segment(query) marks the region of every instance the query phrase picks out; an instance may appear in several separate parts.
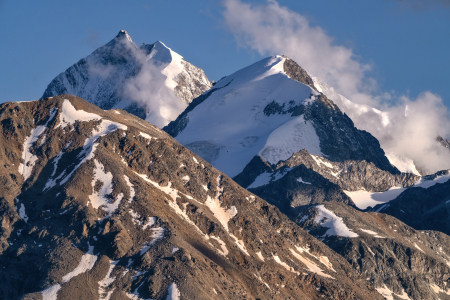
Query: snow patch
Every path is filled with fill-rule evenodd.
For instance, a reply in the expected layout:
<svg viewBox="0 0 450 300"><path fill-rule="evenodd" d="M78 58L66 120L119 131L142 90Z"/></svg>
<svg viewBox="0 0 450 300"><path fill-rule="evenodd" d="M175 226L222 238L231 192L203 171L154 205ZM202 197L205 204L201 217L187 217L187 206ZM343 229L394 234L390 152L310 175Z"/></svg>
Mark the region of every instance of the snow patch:
<svg viewBox="0 0 450 300"><path fill-rule="evenodd" d="M369 207L369 206L374 207L379 204L383 204L392 200L399 196L406 189L399 187L393 187L388 190L383 192L370 192L365 190L353 191L344 191L346 195L350 197L357 207L361 209L365 209Z"/></svg>
<svg viewBox="0 0 450 300"><path fill-rule="evenodd" d="M74 125L76 121L86 122L96 120L100 120L101 118L99 115L81 110L76 110L75 108L68 99L65 99L62 105L62 110L59 115L59 124L55 128L61 127L64 128L68 125Z"/></svg>
<svg viewBox="0 0 450 300"><path fill-rule="evenodd" d="M26 224L28 220L29 219L25 211L25 207L23 203L21 203L21 205L19 209L19 213L18 211L20 217L25 221Z"/></svg>
<svg viewBox="0 0 450 300"><path fill-rule="evenodd" d="M444 183L450 180L450 172L449 174L437 176L435 179L429 180L422 178L415 183L414 187L417 187L426 188L426 189L439 183Z"/></svg>
<svg viewBox="0 0 450 300"><path fill-rule="evenodd" d="M43 291L41 292L42 298L44 300L57 300L57 294L59 291L61 287L60 284L56 284L49 287Z"/></svg>
<svg viewBox="0 0 450 300"><path fill-rule="evenodd" d="M332 235L352 238L359 236L349 229L344 223L342 218L336 215L330 210L326 209L324 205L319 205L315 207L319 210L319 212L314 221L324 227L330 228L326 231L325 235Z"/></svg>
<svg viewBox="0 0 450 300"><path fill-rule="evenodd" d="M135 172L136 176L137 175L145 181L149 183L166 194L172 198L172 201L168 201L169 206L179 215L186 221L194 227L198 232L200 234L206 239L209 239L209 237L203 233L189 217L186 213L185 211L181 210L176 201L179 192L181 195L182 193L175 189L171 189L171 183L170 181L166 187L162 187L158 184L149 179L146 175L137 173ZM189 196L182 194L187 197L201 204L203 203L201 203Z"/></svg>
<svg viewBox="0 0 450 300"><path fill-rule="evenodd" d="M62 278L62 282L65 283L69 281L74 277L87 271L92 269L94 265L97 260L97 256L93 255L94 247L95 246L89 246L89 249L87 253L83 255L79 264L73 271L67 274Z"/></svg>
<svg viewBox="0 0 450 300"><path fill-rule="evenodd" d="M385 238L385 237L378 235L379 234L373 231L360 228L360 230L368 234L372 235L376 238Z"/></svg>
<svg viewBox="0 0 450 300"><path fill-rule="evenodd" d="M227 256L228 254L229 253L227 247L226 249L226 244L219 238L221 237L211 236L210 237L210 238L216 240L219 244L222 250L218 250L219 253L224 256Z"/></svg>
<svg viewBox="0 0 450 300"><path fill-rule="evenodd" d="M415 242L414 244L415 248L416 248L422 252L425 253Z"/></svg>
<svg viewBox="0 0 450 300"><path fill-rule="evenodd" d="M131 209L128 210L128 211L132 217L132 220L133 224L137 225L142 227L142 230L144 230L153 226L156 222L156 217L147 217L147 219L146 223L143 219L141 222L141 216L136 212Z"/></svg>
<svg viewBox="0 0 450 300"><path fill-rule="evenodd" d="M26 137L23 146L22 158L25 162L19 164L18 170L21 175L23 175L25 181L30 177L34 166L38 158L36 155L32 154L30 150L34 144L45 131L49 122L53 119L58 109L53 108L50 110L50 114L49 118L45 124L32 129L30 136Z"/></svg>
<svg viewBox="0 0 450 300"><path fill-rule="evenodd" d="M385 286L376 288L377 292L381 294L385 299L392 300L394 299L393 295L401 299L407 300L411 300L402 287L402 294L397 294L393 292L384 284L384 285Z"/></svg>
<svg viewBox="0 0 450 300"><path fill-rule="evenodd" d="M85 272L92 269L95 264L97 260L97 256L93 254L94 246L89 246L88 252L82 256L81 260L77 267L71 272L62 277L61 284L63 283L69 282L72 278ZM61 288L60 284L56 284L49 287L43 291L41 293L43 300L57 300L57 294Z"/></svg>
<svg viewBox="0 0 450 300"><path fill-rule="evenodd" d="M328 168L333 169L334 169L333 165L330 163L325 161L320 157L315 155L311 155L311 156L319 167L322 165Z"/></svg>
<svg viewBox="0 0 450 300"><path fill-rule="evenodd" d="M333 277L323 272L324 271L320 268L313 262L307 258L295 251L294 249L290 248L291 254L300 261L307 267L309 271L317 274L324 277L334 279Z"/></svg>
<svg viewBox="0 0 450 300"><path fill-rule="evenodd" d="M168 290L168 294L166 300L180 300L181 294L175 282L174 282L169 286Z"/></svg>
<svg viewBox="0 0 450 300"><path fill-rule="evenodd" d="M221 187L221 183L222 177L220 174L217 179L217 186L218 190L214 199L212 199L208 194L205 204L226 230L229 233L228 224L229 220L236 216L238 212L235 206L231 206L228 210L222 207L221 206L220 198L223 192L223 187Z"/></svg>
<svg viewBox="0 0 450 300"><path fill-rule="evenodd" d="M102 183L102 185L99 191L94 191L93 195L89 195L90 202L94 209L98 209L100 207L109 214L105 218L110 217L114 211L118 208L121 199L123 195L114 201L114 199L109 196L112 192L112 183L113 175L109 172L104 172L104 166L95 159L94 160L95 165L94 172L94 177L91 183L93 190L98 180Z"/></svg>
<svg viewBox="0 0 450 300"><path fill-rule="evenodd" d="M259 276L255 274L253 275L261 281L259 282L261 282L270 290L271 290L270 286Z"/></svg>
<svg viewBox="0 0 450 300"><path fill-rule="evenodd" d="M131 183L128 176L124 175L124 178L130 190L130 198L128 202L131 203L135 196L135 191L134 187Z"/></svg>
<svg viewBox="0 0 450 300"><path fill-rule="evenodd" d="M300 275L300 273L296 271L295 270L295 269L289 266L289 265L282 261L281 260L277 255L272 255L272 257L275 261L276 262L282 266L287 270L298 275Z"/></svg>
<svg viewBox="0 0 450 300"><path fill-rule="evenodd" d="M152 138L151 136L145 133L141 132L140 131L139 135L149 140L153 139Z"/></svg>
<svg viewBox="0 0 450 300"><path fill-rule="evenodd" d="M62 181L61 179L60 185L65 184L70 178L75 171L85 162L90 159L94 158L95 151L98 144L94 143L101 137L119 129L127 130L127 126L119 123L114 122L107 120L103 120L92 133L92 136L86 139L82 151L78 154L77 158L81 158L81 160L71 171ZM57 178L58 179L63 176L64 176L64 172Z"/></svg>
<svg viewBox="0 0 450 300"><path fill-rule="evenodd" d="M290 158L294 152L298 152L303 149L305 149L311 154L319 155L319 156L323 155L320 148L320 141L313 126L312 122L305 120L302 114L301 116L287 122L283 125L273 131L269 136L263 149L259 153L259 155L271 164L275 164L280 161L284 161Z"/></svg>
<svg viewBox="0 0 450 300"><path fill-rule="evenodd" d="M140 250L139 255L143 255L144 254L159 240L163 238L164 238L164 228L162 227L158 227L156 228L152 228L152 230L153 232L151 236L152 240L150 243L144 245Z"/></svg>
<svg viewBox="0 0 450 300"><path fill-rule="evenodd" d="M327 268L333 271L334 272L336 272L333 267L328 258L329 257L323 256L319 256L319 257L311 253L310 250L309 246L308 245L305 247L295 246L296 250L301 254L305 252L309 255L315 258L319 261Z"/></svg>
<svg viewBox="0 0 450 300"><path fill-rule="evenodd" d="M110 276L112 271L119 261L113 261L109 260L110 265L107 273L104 278L100 281L99 282L99 299L102 300L109 300L114 290L114 288L112 289L108 292L106 292L106 288L114 281L116 277L112 277Z"/></svg>
<svg viewBox="0 0 450 300"><path fill-rule="evenodd" d="M415 165L412 159L410 159L394 152L386 152L386 156L391 164L395 166L400 171L403 173L412 173L416 175L421 176L421 175L417 170Z"/></svg>
<svg viewBox="0 0 450 300"><path fill-rule="evenodd" d="M311 183L309 182L302 181L304 180L300 177L296 179L298 180L297 181L304 184L311 185Z"/></svg>
<svg viewBox="0 0 450 300"><path fill-rule="evenodd" d="M247 187L247 189L254 188L265 185L269 183L271 179L271 173L268 173L266 172L259 175L258 176L254 181L254 182Z"/></svg>
<svg viewBox="0 0 450 300"><path fill-rule="evenodd" d="M261 251L255 253L257 254L257 255L260 260L265 261L265 260L261 252Z"/></svg>

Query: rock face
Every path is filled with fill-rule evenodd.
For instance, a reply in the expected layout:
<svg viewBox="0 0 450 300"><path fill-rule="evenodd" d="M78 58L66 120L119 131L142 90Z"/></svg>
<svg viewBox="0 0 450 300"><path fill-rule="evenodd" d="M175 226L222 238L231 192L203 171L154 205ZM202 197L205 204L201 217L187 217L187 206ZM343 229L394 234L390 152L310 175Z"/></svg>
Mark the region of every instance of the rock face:
<svg viewBox="0 0 450 300"><path fill-rule="evenodd" d="M202 70L185 61L183 57L176 53L159 41L152 44L142 44L140 47L136 46L126 31L122 30L115 38L75 64L59 75L49 84L42 97L43 98L64 94L71 94L81 97L103 109L121 108L161 127L176 118L193 99L212 87L211 83Z"/></svg>
<svg viewBox="0 0 450 300"><path fill-rule="evenodd" d="M448 149L450 149L450 141L445 139L440 136L438 136L437 139L438 142L443 146Z"/></svg>
<svg viewBox="0 0 450 300"><path fill-rule="evenodd" d="M5 269L0 274L0 298L5 299L274 299L383 299L370 283L358 274L347 261L291 221L276 208L244 189L156 127L120 109L105 111L77 97L64 95L32 102L4 104L0 106L0 161L0 174L4 188L0 189L1 227L0 265Z"/></svg>
<svg viewBox="0 0 450 300"><path fill-rule="evenodd" d="M310 154L305 150L293 154L291 158L274 166L270 165L259 156L255 156L254 158L239 175L233 178L238 183L269 202L277 206L286 214L291 217L296 217L298 208L304 205L317 204L324 202L343 202L366 210L370 206L353 195L363 190L370 197L370 192L376 193L386 191L395 186L412 187L421 177L408 173L394 174L376 167L373 163L369 163L364 160L348 160L341 162L334 162L325 158ZM377 202L369 205L375 207Z"/></svg>
<svg viewBox="0 0 450 300"><path fill-rule="evenodd" d="M387 204L377 206L373 209L388 214L397 218L412 227L418 230L436 230L450 235L450 192L450 171L442 171L433 175L425 176L422 183L408 189Z"/></svg>
<svg viewBox="0 0 450 300"><path fill-rule="evenodd" d="M312 78L308 75L306 71L299 66L296 62L286 56L283 56L285 59L283 66L283 69L287 76L292 79L302 83L309 86L315 90L317 91L316 87L314 86L314 82Z"/></svg>
<svg viewBox="0 0 450 300"><path fill-rule="evenodd" d="M348 260L357 271L370 282L377 286L377 290L388 299L418 299L450 299L448 286L450 273L450 253L448 252L450 239L447 235L434 231L417 231L392 216L379 213L364 213L342 203L327 203L321 205L305 206L297 218L298 223L311 234L320 239L331 248Z"/></svg>

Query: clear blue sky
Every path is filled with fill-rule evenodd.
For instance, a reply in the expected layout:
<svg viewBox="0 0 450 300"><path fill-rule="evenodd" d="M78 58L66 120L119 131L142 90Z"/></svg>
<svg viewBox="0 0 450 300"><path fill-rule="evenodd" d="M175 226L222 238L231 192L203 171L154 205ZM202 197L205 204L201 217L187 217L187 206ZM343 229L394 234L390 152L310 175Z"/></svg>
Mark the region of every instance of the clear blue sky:
<svg viewBox="0 0 450 300"><path fill-rule="evenodd" d="M24 1L0 0L0 102L38 99L52 79L73 64L113 38L122 29L126 29L137 44L150 43L160 40L184 57L188 61L205 70L208 78L216 80L262 58L258 53L238 47L234 37L223 22L221 1L206 0L174 1ZM363 63L371 63L374 68L370 75L376 78L384 91L394 90L398 93L408 93L412 97L425 90L429 90L442 96L447 106L450 107L450 6L447 0L424 1L411 0L415 5L404 6L402 0L320 0L316 1L280 0L280 4L307 17L313 25L322 27L334 39L335 43L350 47ZM265 3L265 1L252 1L252 3Z"/></svg>

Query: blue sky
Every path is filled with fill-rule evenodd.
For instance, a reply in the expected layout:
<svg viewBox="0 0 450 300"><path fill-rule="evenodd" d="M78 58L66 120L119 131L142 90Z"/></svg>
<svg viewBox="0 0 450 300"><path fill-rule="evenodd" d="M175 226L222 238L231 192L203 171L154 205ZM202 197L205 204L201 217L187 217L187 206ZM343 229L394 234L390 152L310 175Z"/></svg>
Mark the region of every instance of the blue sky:
<svg viewBox="0 0 450 300"><path fill-rule="evenodd" d="M7 1L0 0L0 51L2 58L0 62L0 102L37 99L41 96L47 85L55 76L111 39L122 29L126 29L137 44L150 43L160 40L198 67L203 68L209 78L216 80L256 61L273 51L271 47L260 51L247 43L237 43L234 32L230 31L230 24L222 16L225 9L222 1L202 0L180 1ZM358 1L351 0L286 1L280 0L278 4L307 19L311 28L320 27L328 37L332 38L332 45L340 45L352 51L354 61L371 68L364 73L378 83L377 93L389 92L393 95L405 94L415 99L419 93L428 90L441 96L447 107L450 107L450 61L448 54L450 47L450 6L447 0L411 1L409 6L400 0L376 0ZM266 1L243 1L257 5L267 5Z"/></svg>

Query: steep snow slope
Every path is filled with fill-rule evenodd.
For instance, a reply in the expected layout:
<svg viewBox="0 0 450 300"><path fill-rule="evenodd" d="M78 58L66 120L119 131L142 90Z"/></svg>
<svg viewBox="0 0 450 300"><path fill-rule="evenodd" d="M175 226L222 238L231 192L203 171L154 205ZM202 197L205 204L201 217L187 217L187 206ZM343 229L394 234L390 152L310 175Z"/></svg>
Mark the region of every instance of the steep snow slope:
<svg viewBox="0 0 450 300"><path fill-rule="evenodd" d="M295 117L286 114L267 116L266 106L275 100L286 108L292 108L300 104L311 103L318 93L310 87L290 79L283 70L283 65L286 58L279 56L273 56L260 61L254 64L220 80L214 87L214 92L204 101L196 106L188 115L188 125L176 137L178 141L210 162L216 167L230 176L236 176L252 158L258 153L272 163L289 158L292 153L305 148L314 153L320 154L319 140L310 122L303 120L303 116Z"/></svg>
<svg viewBox="0 0 450 300"><path fill-rule="evenodd" d="M48 86L42 98L64 94L71 94L81 97L103 109L122 108L161 127L177 117L193 99L201 94L212 86L202 70L185 61L182 56L176 53L159 41L152 44L143 44L138 48L126 31L122 30L115 38L56 77Z"/></svg>

